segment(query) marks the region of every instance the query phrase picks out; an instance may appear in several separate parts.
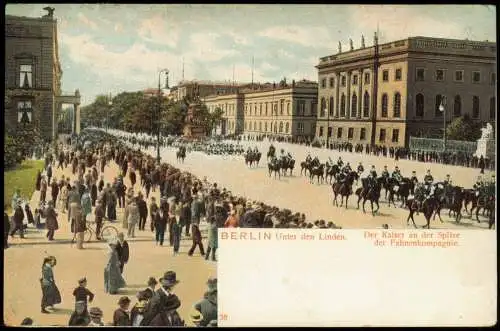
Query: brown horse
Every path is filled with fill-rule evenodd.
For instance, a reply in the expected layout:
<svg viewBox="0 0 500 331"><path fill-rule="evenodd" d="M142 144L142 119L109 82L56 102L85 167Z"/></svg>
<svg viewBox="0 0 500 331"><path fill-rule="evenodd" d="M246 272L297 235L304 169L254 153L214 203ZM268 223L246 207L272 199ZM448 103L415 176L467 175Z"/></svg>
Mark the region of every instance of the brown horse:
<svg viewBox="0 0 500 331"><path fill-rule="evenodd" d="M251 167L252 167L253 164L258 167L261 157L262 154L260 152L254 153L256 152L252 152L245 155L245 164L246 164Z"/></svg>
<svg viewBox="0 0 500 331"><path fill-rule="evenodd" d="M358 177L357 173L353 171L349 173L346 177L344 182L343 183L339 182L337 182L332 185L332 189L334 194L334 197L333 202L334 202L336 206L338 206L337 197L340 193L341 197L341 203L340 207L342 207L343 203L344 197L346 198L346 202L345 207L347 210L348 206L348 199L349 197L352 193L352 187L354 180L358 178Z"/></svg>
<svg viewBox="0 0 500 331"><path fill-rule="evenodd" d="M322 184L324 180L324 170L325 164L321 164L317 167L313 167L309 168L310 176L310 183L313 183L314 177L317 177L318 179L318 185L320 182L320 178Z"/></svg>
<svg viewBox="0 0 500 331"><path fill-rule="evenodd" d="M304 161L302 162L301 163L301 175L302 175L304 171L304 175L307 175L307 171L310 171L311 165L311 163L309 162Z"/></svg>
<svg viewBox="0 0 500 331"><path fill-rule="evenodd" d="M419 210L422 211L427 222L422 228L430 229L430 220L433 214L437 210L439 206L439 202L434 196L430 197L421 204L418 200L412 199L408 199L406 204L409 210L409 215L407 219L407 225L409 225L409 220L411 219L415 228L417 228L416 224L413 217L414 213Z"/></svg>
<svg viewBox="0 0 500 331"><path fill-rule="evenodd" d="M277 160L276 162L269 162L268 164L269 178L271 175L273 171L274 173L274 177L276 180L276 174L278 174L280 180L281 176L281 161Z"/></svg>

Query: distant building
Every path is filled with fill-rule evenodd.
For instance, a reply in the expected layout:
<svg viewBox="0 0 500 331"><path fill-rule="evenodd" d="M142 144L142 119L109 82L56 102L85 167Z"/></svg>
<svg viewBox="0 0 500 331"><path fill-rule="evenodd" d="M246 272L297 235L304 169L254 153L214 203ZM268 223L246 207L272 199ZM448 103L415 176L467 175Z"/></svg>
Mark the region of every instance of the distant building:
<svg viewBox="0 0 500 331"><path fill-rule="evenodd" d="M151 97L158 96L158 89L156 88L147 88L142 91L145 97ZM168 98L169 96L169 94L167 94L162 90L160 90L160 92L163 96L164 98Z"/></svg>
<svg viewBox="0 0 500 331"><path fill-rule="evenodd" d="M222 109L224 120L219 130L220 134L243 134L257 136L261 135L278 137L295 138L301 137L306 138L314 137L315 130L317 102L317 82L304 81L288 84L265 84L259 86L255 84L249 88L242 87L238 93L233 93L208 96L202 99L212 113L217 108Z"/></svg>
<svg viewBox="0 0 500 331"><path fill-rule="evenodd" d="M381 44L374 40L374 46L352 50L321 58L317 66L319 86L316 137L323 141L338 142L346 142L392 146L407 146L410 136L443 137L443 113L438 109L444 96L447 122L451 122L454 118L468 113L472 119L483 122L495 122L496 106L495 96L496 90L496 43L487 42L419 37L412 37L407 39Z"/></svg>
<svg viewBox="0 0 500 331"><path fill-rule="evenodd" d="M193 99L196 97L203 98L210 95L227 94L232 93L236 93L239 88L247 84L239 84L227 82L205 81L191 80L193 81L181 81L176 87L177 95L176 99L180 100L186 97Z"/></svg>
<svg viewBox="0 0 500 331"><path fill-rule="evenodd" d="M49 140L57 136L59 114L62 108L62 104L73 104L76 110L73 122L73 132L79 132L80 110L80 96L78 90L75 95L61 96L61 81L62 71L59 59L58 50L57 21L51 13L40 18L21 17L5 15L5 95L4 106L6 127L15 132L16 128L22 127L28 129L37 128L43 137Z"/></svg>

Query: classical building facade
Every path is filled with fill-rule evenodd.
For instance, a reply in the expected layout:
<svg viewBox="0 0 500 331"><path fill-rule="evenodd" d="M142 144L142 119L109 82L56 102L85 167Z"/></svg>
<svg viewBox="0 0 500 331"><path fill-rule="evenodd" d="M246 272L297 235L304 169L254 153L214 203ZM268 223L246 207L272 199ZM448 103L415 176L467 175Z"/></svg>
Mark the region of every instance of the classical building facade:
<svg viewBox="0 0 500 331"><path fill-rule="evenodd" d="M220 130L220 134L241 134L258 136L263 135L270 136L314 138L315 129L317 102L317 82L303 81L297 83L277 85L273 84L257 85L252 88L241 88L238 93L213 95L203 99L210 111L220 108L223 112L223 122Z"/></svg>
<svg viewBox="0 0 500 331"><path fill-rule="evenodd" d="M322 58L317 66L319 83L318 92L318 112L316 136L320 141L339 142L346 142L392 146L407 146L410 136L443 137L444 115L448 124L457 116L469 114L473 120L484 122L496 121L496 111L496 43L489 42L415 37L383 44L379 44L375 35L374 46L364 48L364 39L360 49L353 49L351 40L351 50ZM439 107L442 103L446 112L441 112Z"/></svg>
<svg viewBox="0 0 500 331"><path fill-rule="evenodd" d="M175 87L176 95L175 100L181 100L185 97L188 97L192 99L196 97L203 98L207 96L221 94L225 94L236 93L238 89L247 84L240 84L224 82L204 81L193 80L191 81L182 81Z"/></svg>
<svg viewBox="0 0 500 331"><path fill-rule="evenodd" d="M212 95L203 98L203 101L208 108L210 112L214 112L219 107L222 111L223 119L222 121L215 130L214 134L228 135L241 134L243 131L243 107L244 95L240 93L231 93L227 94Z"/></svg>
<svg viewBox="0 0 500 331"><path fill-rule="evenodd" d="M73 122L73 132L79 133L80 129L80 96L78 90L72 95L65 96L61 95L61 80L62 72L59 60L57 32L57 21L50 13L40 18L22 17L5 15L5 98L4 103L6 128L10 128L15 134L16 128L37 129L43 138L50 140L57 136L59 114L62 108L62 104L73 104L75 111Z"/></svg>

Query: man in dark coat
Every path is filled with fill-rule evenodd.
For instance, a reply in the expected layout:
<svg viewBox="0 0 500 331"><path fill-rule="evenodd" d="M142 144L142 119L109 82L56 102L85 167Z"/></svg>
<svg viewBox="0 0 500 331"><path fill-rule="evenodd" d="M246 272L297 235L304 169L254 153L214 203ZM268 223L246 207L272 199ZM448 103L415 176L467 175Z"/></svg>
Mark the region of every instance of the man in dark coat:
<svg viewBox="0 0 500 331"><path fill-rule="evenodd" d="M207 326L213 320L217 320L217 278L213 279L209 279L207 283L208 287L208 291L204 294L204 298L200 301L195 304L194 307L197 310L202 314L203 318L200 323L201 327Z"/></svg>
<svg viewBox="0 0 500 331"><path fill-rule="evenodd" d="M139 211L140 216L139 223L139 230L145 231L145 226L148 213L147 203L144 201L142 193L139 193L138 196L137 203Z"/></svg>
<svg viewBox="0 0 500 331"><path fill-rule="evenodd" d="M149 302L146 308L141 326L184 326L184 322L179 315L177 311L181 304L179 298L172 292L174 287L179 282L176 278L176 273L168 270L160 280L161 285Z"/></svg>
<svg viewBox="0 0 500 331"><path fill-rule="evenodd" d="M13 219L14 227L10 234L12 238L19 229L21 239L22 238L24 238L24 230L23 226L24 214L21 204L21 201L18 201L17 205L14 212Z"/></svg>
<svg viewBox="0 0 500 331"><path fill-rule="evenodd" d="M481 170L480 173L483 174L484 174L485 164L485 160L483 155L481 155L479 161L478 166Z"/></svg>
<svg viewBox="0 0 500 331"><path fill-rule="evenodd" d="M116 249L120 263L120 272L123 273L124 265L128 262L129 258L129 247L128 243L125 239L124 241L124 235L121 231L118 235L118 241Z"/></svg>

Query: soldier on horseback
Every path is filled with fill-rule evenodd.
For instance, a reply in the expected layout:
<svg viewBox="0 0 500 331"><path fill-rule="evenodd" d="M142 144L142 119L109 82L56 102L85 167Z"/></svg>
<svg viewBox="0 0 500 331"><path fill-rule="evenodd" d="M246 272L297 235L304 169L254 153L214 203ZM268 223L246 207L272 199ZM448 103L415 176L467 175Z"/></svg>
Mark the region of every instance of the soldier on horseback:
<svg viewBox="0 0 500 331"><path fill-rule="evenodd" d="M312 158L310 154L309 152L306 158L306 163L309 164L312 162Z"/></svg>
<svg viewBox="0 0 500 331"><path fill-rule="evenodd" d="M431 174L430 170L427 170L427 173L424 178L425 191L426 197L424 201L431 196L433 192L431 192L431 190L433 182L433 177Z"/></svg>
<svg viewBox="0 0 500 331"><path fill-rule="evenodd" d="M344 164L341 157L339 156L337 163L337 165L340 167L338 168L342 168L343 164Z"/></svg>
<svg viewBox="0 0 500 331"><path fill-rule="evenodd" d="M384 169L381 174L382 178L383 177L386 181L388 177L389 179L389 173L387 169L387 164L386 166L385 164Z"/></svg>
<svg viewBox="0 0 500 331"><path fill-rule="evenodd" d="M350 173L352 170L348 161L347 163L343 169L343 172L346 174Z"/></svg>
<svg viewBox="0 0 500 331"><path fill-rule="evenodd" d="M314 167L316 167L320 165L320 162L318 157L316 155L312 161L311 165Z"/></svg>
<svg viewBox="0 0 500 331"><path fill-rule="evenodd" d="M402 176L398 167L399 166L396 166L394 171L391 176L394 179L398 182L400 182L402 178Z"/></svg>
<svg viewBox="0 0 500 331"><path fill-rule="evenodd" d="M364 172L364 168L362 164L362 162L359 162L357 169L358 174L360 175Z"/></svg>
<svg viewBox="0 0 500 331"><path fill-rule="evenodd" d="M256 156L259 151L256 145L254 148L254 152Z"/></svg>
<svg viewBox="0 0 500 331"><path fill-rule="evenodd" d="M413 195L415 195L415 188L418 182L418 179L416 175L416 171L412 171L412 178L411 176L410 181L414 184L411 187L411 192L409 192Z"/></svg>
<svg viewBox="0 0 500 331"><path fill-rule="evenodd" d="M371 166L370 175L371 177L376 179L377 178L377 174L376 169L374 165Z"/></svg>
<svg viewBox="0 0 500 331"><path fill-rule="evenodd" d="M451 177L448 173L446 176L446 178L443 182L443 183L445 186L452 185Z"/></svg>

